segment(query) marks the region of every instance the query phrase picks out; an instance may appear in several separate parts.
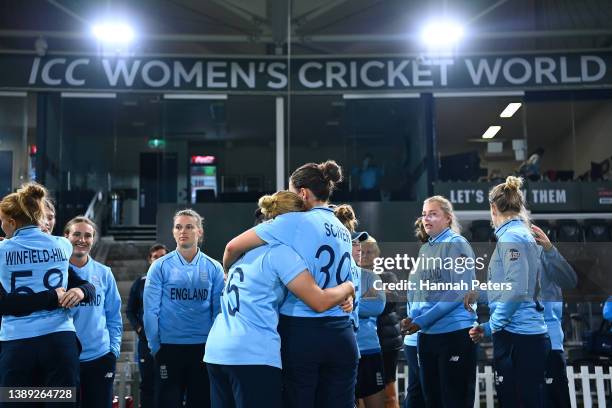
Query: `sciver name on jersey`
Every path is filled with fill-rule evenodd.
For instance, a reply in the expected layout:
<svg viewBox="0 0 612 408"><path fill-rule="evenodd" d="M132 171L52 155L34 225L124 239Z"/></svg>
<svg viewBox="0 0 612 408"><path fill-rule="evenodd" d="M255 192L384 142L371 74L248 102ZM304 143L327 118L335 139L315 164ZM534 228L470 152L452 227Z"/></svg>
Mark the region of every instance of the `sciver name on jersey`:
<svg viewBox="0 0 612 408"><path fill-rule="evenodd" d="M110 268L94 260L90 257L85 265L81 268L71 265L75 272L82 278L94 285L96 289L96 296L88 302L81 302L74 310L74 322L77 334L82 346L80 361L90 361L103 356L110 352L119 357L123 326L121 314L121 300L115 279Z"/></svg>
<svg viewBox="0 0 612 408"><path fill-rule="evenodd" d="M334 214L332 209L325 207L316 207L308 211L288 213L278 216L274 220L257 225L254 230L258 237L269 244L277 244L281 243L291 247L304 259L318 286L323 289L337 286L348 280L353 281L353 276L351 272L351 235ZM343 312L340 307L334 307L323 313L317 313L290 292L279 310L282 315L301 317L348 317L347 313Z"/></svg>
<svg viewBox="0 0 612 408"><path fill-rule="evenodd" d="M265 365L281 368L280 337L277 328L279 317L278 309L287 294L286 285L307 268L306 263L290 246L281 245L265 245L249 251L231 267L221 301L222 314L217 317L209 335L206 347L204 361L208 363L228 365Z"/></svg>
<svg viewBox="0 0 612 408"><path fill-rule="evenodd" d="M12 238L0 242L0 260L4 261L0 266L0 282L7 292L25 294L30 294L55 289L60 287L67 288L68 276L68 260L72 252L72 245L66 238L53 236L44 233L36 226L28 226L16 230ZM59 309L38 311L25 316L12 316L6 315L2 317L2 326L0 330L0 341L8 341L36 337L62 331L75 331L72 316L66 309Z"/></svg>
<svg viewBox="0 0 612 408"><path fill-rule="evenodd" d="M178 251L174 250L153 262L148 271L143 296L143 306L144 310L143 319L147 339L152 353L156 354L162 344L193 344L206 343L209 332L215 317L220 311L220 298L224 283L222 265L199 250L191 262L187 262Z"/></svg>

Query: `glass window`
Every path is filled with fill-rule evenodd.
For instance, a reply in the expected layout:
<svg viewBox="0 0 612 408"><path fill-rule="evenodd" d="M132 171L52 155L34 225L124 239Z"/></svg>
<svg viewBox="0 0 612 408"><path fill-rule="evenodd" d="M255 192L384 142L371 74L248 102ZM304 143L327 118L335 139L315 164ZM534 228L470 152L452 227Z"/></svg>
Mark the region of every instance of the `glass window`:
<svg viewBox="0 0 612 408"><path fill-rule="evenodd" d="M290 130L288 147L289 163L289 173L304 163L324 161L330 159L336 160L344 169L346 180L334 196L334 201L348 201L415 200L418 180L426 175L418 169L425 159L424 126L422 119L420 98L386 99L345 99L341 96L303 96L290 97Z"/></svg>
<svg viewBox="0 0 612 408"><path fill-rule="evenodd" d="M524 126L524 109L522 96L470 96L466 97L436 97L436 124L437 152L439 160L438 181L496 181L517 172L527 155L529 141ZM519 108L509 118L500 116L511 104ZM500 128L491 128L485 138L485 133L492 125Z"/></svg>
<svg viewBox="0 0 612 408"><path fill-rule="evenodd" d="M12 192L22 183L29 179L32 174L32 160L29 154L31 150L28 145L26 130L27 118L26 112L27 104L27 98L25 96L0 96L0 198Z"/></svg>

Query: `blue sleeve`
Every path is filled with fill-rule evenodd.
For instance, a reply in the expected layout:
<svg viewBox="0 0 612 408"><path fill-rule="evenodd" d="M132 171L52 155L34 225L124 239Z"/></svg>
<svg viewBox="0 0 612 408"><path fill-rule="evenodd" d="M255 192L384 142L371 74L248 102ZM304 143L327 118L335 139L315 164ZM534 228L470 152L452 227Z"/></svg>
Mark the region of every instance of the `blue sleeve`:
<svg viewBox="0 0 612 408"><path fill-rule="evenodd" d="M111 352L118 358L120 353L123 324L121 313L121 300L115 279L110 269L107 269L107 292L105 295L105 305L104 305L107 327L109 332Z"/></svg>
<svg viewBox="0 0 612 408"><path fill-rule="evenodd" d="M380 278L370 271L362 269L362 279L361 277L362 285L361 294L363 295L369 293L367 292L375 291L376 295L373 297L361 297L360 300L358 314L360 318L363 318L379 316L384 310L386 302L385 292L382 290L374 290L374 282L381 281Z"/></svg>
<svg viewBox="0 0 612 408"><path fill-rule="evenodd" d="M543 250L542 252L544 271L550 281L555 283L562 289L571 289L577 286L577 276L572 267L554 246L551 250Z"/></svg>
<svg viewBox="0 0 612 408"><path fill-rule="evenodd" d="M214 263L214 268L211 291L212 295L211 304L211 318L213 322L216 317L221 311L221 295L223 291L225 283L224 280L224 274L222 266L218 262Z"/></svg>
<svg viewBox="0 0 612 408"><path fill-rule="evenodd" d="M162 296L162 281L161 266L163 262L155 261L151 266L147 274L143 296L143 319L146 336L152 355L156 354L160 347L161 343L159 328L159 319Z"/></svg>
<svg viewBox="0 0 612 408"><path fill-rule="evenodd" d="M288 284L302 272L308 268L304 260L290 247L286 245L280 245L273 248L267 256L274 258L274 262L270 262L270 265L274 268L275 272L284 285Z"/></svg>
<svg viewBox="0 0 612 408"><path fill-rule="evenodd" d="M467 287L470 287L472 279L475 279L475 265L469 268L465 266L466 259L472 259L475 263L475 255L469 243L463 237L455 237L445 245L449 245L447 257L452 258L455 263L455 269L450 272L450 279L452 283L467 282ZM423 314L415 318L413 322L423 329L427 329L440 319L455 309L458 305L463 303L463 299L466 291L447 291L432 307ZM460 264L459 259L463 259Z"/></svg>
<svg viewBox="0 0 612 408"><path fill-rule="evenodd" d="M529 264L528 260L529 252L529 245L535 245L528 242L509 242L499 242L496 250L500 250L501 260L505 278L505 282L512 285L512 289L505 292L506 296L497 306L490 318L491 331L496 332L502 329L509 324L513 316L520 306L520 302L533 299L527 299L529 291ZM519 241L520 238L514 238L515 241Z"/></svg>
<svg viewBox="0 0 612 408"><path fill-rule="evenodd" d="M612 296L610 296L607 300L604 305L603 312L603 316L605 320L612 321Z"/></svg>
<svg viewBox="0 0 612 408"><path fill-rule="evenodd" d="M297 235L296 232L296 225L294 214L289 213L277 217L271 221L262 223L253 228L258 237L269 244L283 244L293 246L292 244Z"/></svg>

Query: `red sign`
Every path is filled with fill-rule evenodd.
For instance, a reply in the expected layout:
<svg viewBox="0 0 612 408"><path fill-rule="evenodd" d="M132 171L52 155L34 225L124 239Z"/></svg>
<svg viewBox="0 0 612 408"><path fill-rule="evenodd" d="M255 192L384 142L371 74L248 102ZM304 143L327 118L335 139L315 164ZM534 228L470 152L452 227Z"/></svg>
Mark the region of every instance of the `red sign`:
<svg viewBox="0 0 612 408"><path fill-rule="evenodd" d="M214 164L216 160L216 156L210 156L194 155L196 156L191 156L191 164Z"/></svg>

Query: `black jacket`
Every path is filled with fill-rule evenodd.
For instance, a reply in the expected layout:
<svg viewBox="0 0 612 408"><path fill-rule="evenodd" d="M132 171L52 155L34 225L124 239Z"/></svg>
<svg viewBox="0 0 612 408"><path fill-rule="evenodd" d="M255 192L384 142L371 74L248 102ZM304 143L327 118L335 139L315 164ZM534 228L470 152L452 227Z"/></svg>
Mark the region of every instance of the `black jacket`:
<svg viewBox="0 0 612 408"><path fill-rule="evenodd" d="M146 280L146 276L143 276L136 279L133 283L131 287L126 309L126 315L134 330L138 335L141 341L146 342L146 338L143 319L143 298L144 288Z"/></svg>
<svg viewBox="0 0 612 408"><path fill-rule="evenodd" d="M400 329L400 323L401 319L400 312L400 307L402 303L402 296L398 293L391 291L386 291L386 306L381 315L377 319L377 330L382 352L400 350L403 348L403 338ZM398 280L394 273L390 272L383 272L380 276L383 283L398 282Z"/></svg>
<svg viewBox="0 0 612 408"><path fill-rule="evenodd" d="M26 316L36 311L45 310L52 310L58 307L58 298L55 289L52 289L27 295L16 293L7 293L5 289L0 285L0 315ZM70 266L68 272L68 290L77 287L81 289L85 296L82 302L86 302L95 297L95 288L92 284L85 280L80 278Z"/></svg>

